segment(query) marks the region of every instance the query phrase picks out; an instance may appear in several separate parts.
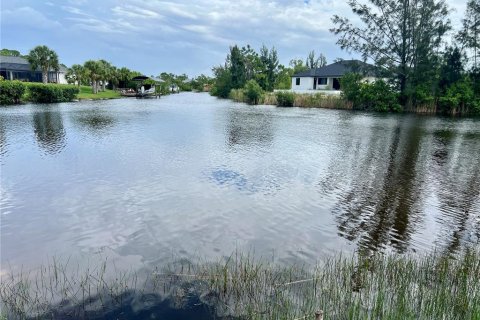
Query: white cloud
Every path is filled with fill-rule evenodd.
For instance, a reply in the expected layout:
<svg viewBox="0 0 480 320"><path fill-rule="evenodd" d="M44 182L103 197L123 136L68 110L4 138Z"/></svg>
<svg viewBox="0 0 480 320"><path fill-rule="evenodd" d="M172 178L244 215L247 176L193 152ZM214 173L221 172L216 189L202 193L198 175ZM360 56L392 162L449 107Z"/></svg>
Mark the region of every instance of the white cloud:
<svg viewBox="0 0 480 320"><path fill-rule="evenodd" d="M336 44L337 38L328 30L333 27L331 17L335 14L349 17L353 21L359 21L345 1L331 0L245 0L241 1L213 0L122 0L51 0L41 3L35 0L16 0L19 2L2 2L2 42L5 34L28 32L33 33L32 28L44 30L55 30L59 38L52 41L62 41L59 34L63 32L65 38L64 43L70 42L73 34L80 35L82 31L88 30L88 40L83 41L77 40L73 46L83 46L71 49L86 55L99 56L111 55L111 59L115 59L117 55L123 66L133 64L131 68L152 68L146 61L152 56L158 57L156 67L162 70L167 69L173 72L184 72L208 69L223 62L230 45L237 44L242 46L248 44L257 49L263 44L276 47L282 63L287 64L291 58L304 58L310 50L325 53L329 62L338 57L346 58L353 57L348 53L340 50ZM446 0L454 10L451 16L453 26L458 26L465 10L465 1ZM45 39L39 38L35 41L52 42L51 32L45 32ZM114 52L107 49L119 48ZM88 49L82 43L88 43ZM142 46L142 51L135 50ZM103 47L104 52L97 52Z"/></svg>
<svg viewBox="0 0 480 320"><path fill-rule="evenodd" d="M62 6L61 8L65 11L72 14L79 15L87 16L91 16L91 15L80 9L75 7L67 6Z"/></svg>
<svg viewBox="0 0 480 320"><path fill-rule="evenodd" d="M47 17L41 12L36 10L31 7L26 6L13 9L2 9L1 17L2 17L1 25L17 25L26 26L45 29L52 28L57 28L62 26L58 21Z"/></svg>

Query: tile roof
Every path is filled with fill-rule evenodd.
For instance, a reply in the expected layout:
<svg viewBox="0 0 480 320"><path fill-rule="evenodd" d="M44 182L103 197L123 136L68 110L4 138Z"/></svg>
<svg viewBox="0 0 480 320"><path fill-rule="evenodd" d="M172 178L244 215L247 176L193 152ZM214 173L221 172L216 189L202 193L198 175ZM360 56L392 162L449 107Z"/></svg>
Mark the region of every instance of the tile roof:
<svg viewBox="0 0 480 320"><path fill-rule="evenodd" d="M314 69L311 69L294 74L292 77L340 77L350 72L359 72L371 75L375 73L375 67L367 63L357 60L342 60L326 66Z"/></svg>
<svg viewBox="0 0 480 320"><path fill-rule="evenodd" d="M0 55L0 68L5 69L7 69L19 71L32 71L30 65L26 59L22 57L6 56ZM59 72L65 73L68 69L61 65L59 67ZM41 71L38 67L36 71Z"/></svg>

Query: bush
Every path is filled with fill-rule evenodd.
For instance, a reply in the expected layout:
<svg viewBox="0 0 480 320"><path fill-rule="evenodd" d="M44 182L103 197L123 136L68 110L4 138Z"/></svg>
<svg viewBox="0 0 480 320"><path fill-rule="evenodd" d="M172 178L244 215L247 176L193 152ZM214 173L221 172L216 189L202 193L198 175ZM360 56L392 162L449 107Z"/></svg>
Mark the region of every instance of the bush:
<svg viewBox="0 0 480 320"><path fill-rule="evenodd" d="M8 80L0 80L0 105L4 105L20 103L20 100L25 91L25 86L22 82L15 80L12 81Z"/></svg>
<svg viewBox="0 0 480 320"><path fill-rule="evenodd" d="M440 112L450 114L463 113L467 113L480 114L480 103L479 99L475 97L475 94L473 90L473 86L471 82L468 78L466 78L455 83L449 87L444 95L440 97L438 103Z"/></svg>
<svg viewBox="0 0 480 320"><path fill-rule="evenodd" d="M341 95L345 100L350 101L353 105L353 109L361 109L361 80L362 78L360 74L353 73L349 73L344 75L340 80L342 91Z"/></svg>
<svg viewBox="0 0 480 320"><path fill-rule="evenodd" d="M245 85L244 89L244 93L246 97L247 102L251 104L258 104L262 96L263 92L263 91L259 84L254 80L249 80Z"/></svg>
<svg viewBox="0 0 480 320"><path fill-rule="evenodd" d="M70 85L49 84L35 83L28 83L28 89L29 97L32 102L43 103L47 103L66 102L74 100L79 92L78 87Z"/></svg>
<svg viewBox="0 0 480 320"><path fill-rule="evenodd" d="M388 84L382 80L377 80L372 83L365 83L361 81L362 76L358 74L346 74L341 80L342 90L342 97L353 104L353 109L368 110L372 110L380 112L400 112L402 109L399 103L399 94Z"/></svg>
<svg viewBox="0 0 480 320"><path fill-rule="evenodd" d="M360 97L362 106L367 110L373 110L379 112L398 112L402 110L402 109L399 103L399 96L384 80L378 80L370 84L368 83L361 83Z"/></svg>
<svg viewBox="0 0 480 320"><path fill-rule="evenodd" d="M294 104L295 99L295 95L293 92L289 92L279 91L281 92L276 92L277 105L283 107L292 107Z"/></svg>

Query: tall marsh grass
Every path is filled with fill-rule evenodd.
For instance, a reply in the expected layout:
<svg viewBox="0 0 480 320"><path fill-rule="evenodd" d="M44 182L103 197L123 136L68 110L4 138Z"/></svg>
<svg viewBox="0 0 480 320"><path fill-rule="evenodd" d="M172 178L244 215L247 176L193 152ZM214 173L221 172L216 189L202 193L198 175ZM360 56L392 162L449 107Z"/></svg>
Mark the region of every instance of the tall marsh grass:
<svg viewBox="0 0 480 320"><path fill-rule="evenodd" d="M3 311L9 319L23 319L29 317L44 319L53 319L65 308L76 319L88 318L93 308L114 304L120 306L131 303L131 294L135 291L135 301L148 304L152 296L161 297L170 296L173 301L180 301L189 295L196 294L203 304L211 306L217 319L235 318L246 319L314 319L315 310L323 310L325 319L480 319L480 253L474 250L468 250L454 258L438 254L420 256L375 254L370 256L358 255L338 255L326 259L313 268L302 265L281 266L266 259L259 259L247 254L235 253L216 262L190 263L181 260L150 272L140 281L136 273L118 273L110 280L106 279L107 261L99 267L80 273L67 275L65 266L55 261L47 267L42 267L34 274L3 275L0 287L0 296Z"/></svg>
<svg viewBox="0 0 480 320"><path fill-rule="evenodd" d="M327 95L320 93L313 94L295 94L295 98L292 106L298 107L313 108L341 109L350 110L353 108L353 105L339 96L331 95Z"/></svg>

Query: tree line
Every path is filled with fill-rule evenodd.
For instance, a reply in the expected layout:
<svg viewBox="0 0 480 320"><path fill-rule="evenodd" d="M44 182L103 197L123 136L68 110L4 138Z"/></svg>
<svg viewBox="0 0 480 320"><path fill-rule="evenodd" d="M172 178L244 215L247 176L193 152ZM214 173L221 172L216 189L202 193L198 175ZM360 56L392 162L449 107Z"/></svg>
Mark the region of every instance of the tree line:
<svg viewBox="0 0 480 320"><path fill-rule="evenodd" d="M143 74L125 67L118 67L103 59L99 60L89 60L81 64L73 64L70 68L64 67L68 69L65 75L67 82L78 86L85 85L91 86L94 94L107 89L126 88L136 89L137 84L131 81L132 78ZM28 55L22 55L19 51L5 48L0 50L0 55L20 57L27 59L33 71L39 68L42 72L42 83L48 83L48 72L53 70L58 71L60 67L58 56L56 52L44 45L40 45L31 50ZM163 72L158 76L162 81L159 87L163 94L170 92L172 87L178 88L182 91L209 91L213 83L213 78L202 74L190 80L186 74L177 75L172 73Z"/></svg>
<svg viewBox="0 0 480 320"><path fill-rule="evenodd" d="M278 53L274 46L269 50L264 44L258 52L249 45L242 47L235 45L230 47L225 63L213 68L214 80L211 94L225 99L229 96L232 89L245 89L270 92L276 89L290 89L291 83L291 77L294 73L323 66L327 63L326 57L322 54L316 55L315 51L310 52L304 62L302 59L292 59L287 67L279 63Z"/></svg>

